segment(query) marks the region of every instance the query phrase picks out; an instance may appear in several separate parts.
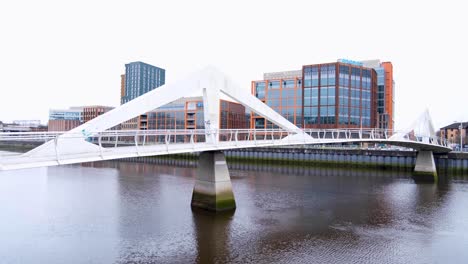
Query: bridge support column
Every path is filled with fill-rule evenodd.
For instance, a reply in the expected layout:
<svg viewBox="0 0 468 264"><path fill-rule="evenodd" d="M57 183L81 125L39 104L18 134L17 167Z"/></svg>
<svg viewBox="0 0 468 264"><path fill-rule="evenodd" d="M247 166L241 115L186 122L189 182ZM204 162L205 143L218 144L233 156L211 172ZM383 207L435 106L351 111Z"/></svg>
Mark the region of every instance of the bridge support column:
<svg viewBox="0 0 468 264"><path fill-rule="evenodd" d="M438 178L436 167L434 159L433 152L431 151L418 151L416 158L416 164L415 168L413 172L413 177L416 182L437 182Z"/></svg>
<svg viewBox="0 0 468 264"><path fill-rule="evenodd" d="M229 172L224 154L220 151L209 151L200 153L192 199L191 206L214 211L221 211L232 210L236 208Z"/></svg>

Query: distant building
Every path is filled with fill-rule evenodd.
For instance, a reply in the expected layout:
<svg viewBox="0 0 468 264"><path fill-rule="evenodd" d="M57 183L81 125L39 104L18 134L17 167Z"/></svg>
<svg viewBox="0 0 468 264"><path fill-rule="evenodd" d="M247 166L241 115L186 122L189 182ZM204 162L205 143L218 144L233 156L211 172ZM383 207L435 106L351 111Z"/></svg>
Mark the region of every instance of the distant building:
<svg viewBox="0 0 468 264"><path fill-rule="evenodd" d="M49 110L49 114L48 131L68 131L82 124L83 120L83 107L73 107L69 109L53 109Z"/></svg>
<svg viewBox="0 0 468 264"><path fill-rule="evenodd" d="M461 133L460 132L460 122L457 122L441 128L440 131L440 137L445 139L454 144L460 144L460 136L462 137L463 145L467 144L468 140L466 138L467 136L468 122L461 122L462 126Z"/></svg>
<svg viewBox="0 0 468 264"><path fill-rule="evenodd" d="M146 125L148 129L205 129L203 106L203 100L199 97L191 98L181 99L166 105L147 113ZM220 100L220 118L219 129L233 129L237 128L242 129L247 128L247 124L245 112L245 107L237 103L224 100Z"/></svg>
<svg viewBox="0 0 468 264"><path fill-rule="evenodd" d="M137 97L165 84L165 70L161 68L148 64L141 62L133 62L125 65L125 74L121 76L121 104L124 104L132 100ZM125 79L125 82L122 80Z"/></svg>
<svg viewBox="0 0 468 264"><path fill-rule="evenodd" d="M82 113L83 118L83 122L85 123L97 117L98 116L103 114L113 109L114 109L114 107L104 106L96 105L98 106L84 106L83 109L83 115Z"/></svg>
<svg viewBox="0 0 468 264"><path fill-rule="evenodd" d="M103 106L82 106L78 107L72 107L69 109L53 109L49 110L49 114L48 131L68 131L84 123L89 121L102 114L113 109L113 107Z"/></svg>
<svg viewBox="0 0 468 264"><path fill-rule="evenodd" d="M33 130L29 127L21 126L13 124L4 124L3 127L3 132L32 132Z"/></svg>
<svg viewBox="0 0 468 264"><path fill-rule="evenodd" d="M133 62L125 65L125 74L121 74L121 104L124 104L136 98L137 97L165 84L165 70L161 68L141 62ZM148 129L147 124L147 114L144 114L121 123L120 128L126 130L144 130Z"/></svg>
<svg viewBox="0 0 468 264"><path fill-rule="evenodd" d="M47 131L47 126L43 125L41 125L39 120L15 120L11 123L2 123L0 120L0 132L34 132Z"/></svg>
<svg viewBox="0 0 468 264"><path fill-rule="evenodd" d="M48 126L46 125L42 125L42 124L36 127L31 127L31 131L34 132L44 132L48 131Z"/></svg>
<svg viewBox="0 0 468 264"><path fill-rule="evenodd" d="M13 124L26 127L37 127L41 126L40 120L15 120L14 119Z"/></svg>
<svg viewBox="0 0 468 264"><path fill-rule="evenodd" d="M46 125L42 125L39 120L14 120L11 125L9 123L6 129L10 132L21 132L25 131L38 132L48 131L48 127Z"/></svg>

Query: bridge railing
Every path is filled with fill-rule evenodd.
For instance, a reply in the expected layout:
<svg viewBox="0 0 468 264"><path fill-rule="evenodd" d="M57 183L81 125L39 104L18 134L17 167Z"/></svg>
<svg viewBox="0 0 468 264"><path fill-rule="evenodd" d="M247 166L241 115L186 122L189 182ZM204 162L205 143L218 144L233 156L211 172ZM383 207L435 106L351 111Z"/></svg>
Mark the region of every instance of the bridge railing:
<svg viewBox="0 0 468 264"><path fill-rule="evenodd" d="M91 143L98 145L102 148L133 146L137 147L162 144L166 145L173 144L193 144L205 142L207 137L216 138L220 143L227 142L233 142L252 141L256 143L279 143L281 139L283 144L285 142L311 144L360 141L389 141L396 140L417 142L441 146L449 147L449 142L443 138L418 135L411 132L405 132L389 130L373 129L311 129L295 130L273 129L214 129L210 130L200 129L187 130L177 129L172 130L112 130L96 133L82 133L46 132L18 132L0 133L0 141L45 142L53 140L56 146L67 140L79 139L83 139Z"/></svg>

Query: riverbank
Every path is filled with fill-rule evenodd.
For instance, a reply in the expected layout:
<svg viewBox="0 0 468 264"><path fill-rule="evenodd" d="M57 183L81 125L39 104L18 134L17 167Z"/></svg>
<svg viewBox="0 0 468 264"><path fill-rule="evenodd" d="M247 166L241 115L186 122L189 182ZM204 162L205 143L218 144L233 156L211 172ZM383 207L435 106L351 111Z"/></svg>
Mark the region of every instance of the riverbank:
<svg viewBox="0 0 468 264"><path fill-rule="evenodd" d="M273 166L319 167L326 168L332 167L370 169L388 170L411 171L414 169L416 157L416 151L355 149L311 148L254 148L250 149L243 149L224 151L228 163L233 164L266 164ZM454 152L443 155L434 155L439 172L443 174L468 174L468 153L458 153ZM175 155L148 157L139 157L123 159L127 161L150 163L175 165L180 164L184 166L197 166L198 153L188 153Z"/></svg>
<svg viewBox="0 0 468 264"><path fill-rule="evenodd" d="M19 152L23 153L35 148L43 144L45 142L38 142L32 141L28 142L22 141L2 141L4 142L0 142L0 150L3 151Z"/></svg>

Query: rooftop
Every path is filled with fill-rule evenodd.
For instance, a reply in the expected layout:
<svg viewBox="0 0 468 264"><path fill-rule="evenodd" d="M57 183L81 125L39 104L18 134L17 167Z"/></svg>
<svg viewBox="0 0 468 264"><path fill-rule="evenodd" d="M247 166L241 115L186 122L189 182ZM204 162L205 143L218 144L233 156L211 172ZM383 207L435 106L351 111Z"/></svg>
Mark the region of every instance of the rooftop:
<svg viewBox="0 0 468 264"><path fill-rule="evenodd" d="M302 77L302 70L291 70L293 71L288 71L274 72L264 73L264 80L277 79L294 78L298 77Z"/></svg>
<svg viewBox="0 0 468 264"><path fill-rule="evenodd" d="M460 123L460 122L455 122L447 126L441 128L441 130L444 129L459 129ZM464 121L466 122L461 122L463 127L465 129L467 129L468 127L468 121Z"/></svg>
<svg viewBox="0 0 468 264"><path fill-rule="evenodd" d="M137 64L142 64L157 68L164 71L166 70L160 67L156 66L140 61L134 61L136 62L131 62L124 65L128 66L126 65Z"/></svg>

